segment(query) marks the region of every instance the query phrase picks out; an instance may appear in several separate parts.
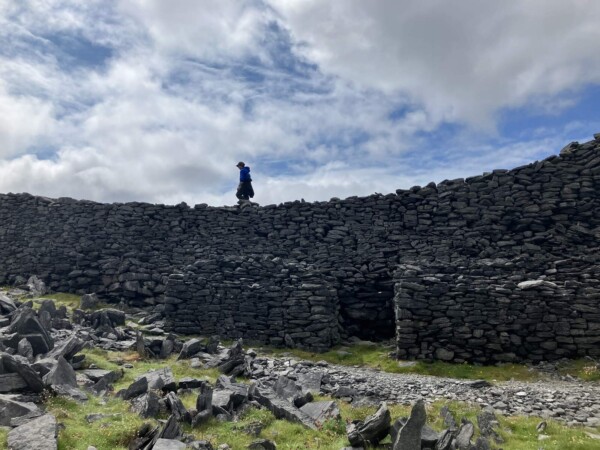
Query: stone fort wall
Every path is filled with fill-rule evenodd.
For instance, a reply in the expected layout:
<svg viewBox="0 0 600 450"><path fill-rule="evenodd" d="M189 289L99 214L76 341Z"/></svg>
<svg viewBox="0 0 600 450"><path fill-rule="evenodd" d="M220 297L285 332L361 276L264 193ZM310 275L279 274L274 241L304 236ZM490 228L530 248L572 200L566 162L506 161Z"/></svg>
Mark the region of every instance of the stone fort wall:
<svg viewBox="0 0 600 450"><path fill-rule="evenodd" d="M23 194L0 195L0 284L12 284L35 273L57 291L97 292L107 298L156 308L168 318L173 330L199 332L217 329L225 319L229 334L260 335L261 341L286 344L321 350L350 335L370 339L396 337L400 357L487 361L498 359L550 358L593 354L600 339L598 331L598 250L600 246L600 139L582 144L571 143L557 156L511 170L499 170L466 179L451 180L387 194L311 203L297 201L257 208L155 205L142 203L102 204L65 198L51 199ZM297 337L309 316L323 312L288 294L278 297L285 310L298 302L302 317L284 319L268 320L272 311L255 308L272 288L302 292L301 274L309 274L315 289L331 293L323 296L307 289L306 296L327 298L327 326ZM218 314L205 315L208 300L226 303L219 290L246 293L231 296L257 310L254 323L233 310L231 298ZM530 327L517 333L504 329L506 317L514 317L513 328L524 326L522 320L539 320L540 308L549 319L532 337ZM570 308L554 304L547 285L520 289L519 282L544 279L552 283ZM224 274L222 267L233 264L242 271L254 266L243 278ZM278 277L281 263L298 272L294 277ZM202 265L219 268L213 275L199 269ZM261 286L255 297L246 287L255 284ZM338 332L333 331L331 318L338 323ZM218 276L230 277L223 284ZM206 282L209 290L198 287Z"/></svg>

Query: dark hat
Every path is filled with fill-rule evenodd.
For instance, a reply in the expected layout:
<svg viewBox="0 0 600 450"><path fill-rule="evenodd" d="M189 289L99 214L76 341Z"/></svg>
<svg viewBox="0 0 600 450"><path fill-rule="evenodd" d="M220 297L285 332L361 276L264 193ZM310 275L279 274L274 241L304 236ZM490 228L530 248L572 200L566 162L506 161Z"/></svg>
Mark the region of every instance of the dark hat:
<svg viewBox="0 0 600 450"><path fill-rule="evenodd" d="M241 161L237 163L236 167L245 167L245 163Z"/></svg>

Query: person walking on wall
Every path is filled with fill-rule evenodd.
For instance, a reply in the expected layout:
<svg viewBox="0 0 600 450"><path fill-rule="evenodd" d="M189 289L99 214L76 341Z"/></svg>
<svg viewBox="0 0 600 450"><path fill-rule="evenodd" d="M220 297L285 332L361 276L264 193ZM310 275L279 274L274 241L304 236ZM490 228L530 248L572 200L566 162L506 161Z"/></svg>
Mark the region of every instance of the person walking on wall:
<svg viewBox="0 0 600 450"><path fill-rule="evenodd" d="M245 163L240 161L236 166L240 171L240 175L239 184L237 189L236 196L240 201L241 204L244 200L249 202L249 199L254 197L254 193L252 185L252 180L250 174L250 167L246 166Z"/></svg>

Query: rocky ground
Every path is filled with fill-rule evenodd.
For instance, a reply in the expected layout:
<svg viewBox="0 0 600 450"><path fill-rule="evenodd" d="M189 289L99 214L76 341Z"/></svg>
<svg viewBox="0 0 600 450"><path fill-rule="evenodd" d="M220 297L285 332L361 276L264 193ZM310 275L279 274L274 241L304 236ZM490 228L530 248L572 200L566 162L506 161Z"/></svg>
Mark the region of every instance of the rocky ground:
<svg viewBox="0 0 600 450"><path fill-rule="evenodd" d="M326 422L340 420L339 406L343 401L355 405L377 405L377 412L363 420L347 424L347 441L356 449L391 440L384 448L401 449L486 449L501 443L496 415L530 415L556 419L571 425L598 427L600 423L600 384L567 379L528 383L512 381L492 384L482 380L463 380L408 374L391 374L372 369L298 360L288 357L266 357L243 347L241 340L225 347L216 338L183 340L162 330L161 316L135 311L132 315L113 308L102 308L94 294L82 297L80 307L71 311L51 300L35 301L46 289L34 276L25 286L0 292L0 425L8 428L8 449L56 449L59 420L45 410L44 400L49 394L83 403L92 398L119 398L131 404L130 409L143 418L153 420L137 430L129 445L130 450L212 449L211 442L198 440L184 431L185 427L197 428L215 418L219 421L235 421L249 408L268 409L275 417L299 424L310 430L320 430ZM169 365L140 375L124 389L115 391L114 386L132 366L124 363L118 371L102 370L89 365L81 352L86 346L112 351L136 351L140 358L160 361L175 355L180 360L190 361L191 367L217 369L221 374L214 384L197 378L176 379ZM476 424L445 411L445 429L438 433L426 425L425 404L438 400L459 401L481 406ZM392 419L388 404L414 404L410 417ZM267 439L256 439L249 448L272 449L276 445ZM186 407L180 398L190 394L196 398L194 407ZM335 400L316 401L315 396L326 396ZM595 431L587 433L591 438L599 437ZM544 421L539 430L543 437Z"/></svg>

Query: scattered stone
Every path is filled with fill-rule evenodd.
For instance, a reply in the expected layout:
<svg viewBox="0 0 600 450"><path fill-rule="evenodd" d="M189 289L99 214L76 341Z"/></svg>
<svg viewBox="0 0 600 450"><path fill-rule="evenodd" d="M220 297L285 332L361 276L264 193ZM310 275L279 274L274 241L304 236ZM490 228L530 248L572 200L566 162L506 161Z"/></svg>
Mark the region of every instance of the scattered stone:
<svg viewBox="0 0 600 450"><path fill-rule="evenodd" d="M320 428L326 421L333 419L339 419L341 418L339 409L336 402L332 401L322 401L318 402L307 403L299 409L311 418L316 426Z"/></svg>
<svg viewBox="0 0 600 450"><path fill-rule="evenodd" d="M347 433L349 442L353 446L359 446L376 445L389 434L391 419L390 413L385 402L383 402L376 413L366 418L364 422L358 421L347 426Z"/></svg>
<svg viewBox="0 0 600 450"><path fill-rule="evenodd" d="M172 439L159 438L154 445L153 450L183 450L187 448L187 445L180 441Z"/></svg>
<svg viewBox="0 0 600 450"><path fill-rule="evenodd" d="M57 450L57 425L55 416L47 414L34 419L25 424L11 430L8 434L8 448L11 450Z"/></svg>
<svg viewBox="0 0 600 450"><path fill-rule="evenodd" d="M145 418L158 417L160 410L159 397L155 391L149 391L144 394L133 399L131 403L132 403L131 410L137 413L140 417Z"/></svg>
<svg viewBox="0 0 600 450"><path fill-rule="evenodd" d="M473 423L468 420L463 419L460 427L456 436L456 446L458 450L469 450L471 445L471 439L474 433L474 427Z"/></svg>
<svg viewBox="0 0 600 450"><path fill-rule="evenodd" d="M246 447L250 450L276 450L277 448L275 444L275 443L266 439L261 439L254 441Z"/></svg>
<svg viewBox="0 0 600 450"><path fill-rule="evenodd" d="M16 418L27 416L39 412L39 408L34 403L17 401L11 396L0 394L0 426L9 426L12 420Z"/></svg>
<svg viewBox="0 0 600 450"><path fill-rule="evenodd" d="M400 430L396 439L393 443L393 450L416 449L421 449L421 435L422 429L426 422L426 413L424 403L421 399L412 408L410 417L404 426ZM437 441L437 435L435 440Z"/></svg>
<svg viewBox="0 0 600 450"><path fill-rule="evenodd" d="M91 294L85 294L81 297L80 304L80 309L84 310L95 309L99 304L99 300L97 294L93 293Z"/></svg>

